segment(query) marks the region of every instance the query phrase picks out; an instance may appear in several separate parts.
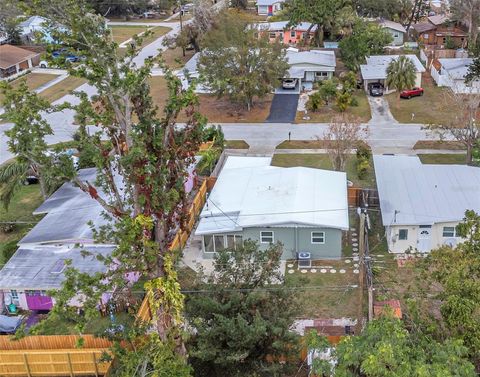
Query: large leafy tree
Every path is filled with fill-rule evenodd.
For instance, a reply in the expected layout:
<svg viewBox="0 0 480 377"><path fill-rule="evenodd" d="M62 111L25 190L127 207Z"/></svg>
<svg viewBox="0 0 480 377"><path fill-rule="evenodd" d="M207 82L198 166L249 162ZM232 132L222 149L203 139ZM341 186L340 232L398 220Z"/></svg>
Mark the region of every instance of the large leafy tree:
<svg viewBox="0 0 480 377"><path fill-rule="evenodd" d="M418 279L418 291L410 299L412 317L422 329L436 339L441 340L449 338L460 339L468 349L468 354L471 360L476 366L476 371L480 372L480 260L479 256L480 248L480 216L472 211L467 211L464 220L457 228L457 234L466 241L454 247L444 246L431 252L420 266L421 272Z"/></svg>
<svg viewBox="0 0 480 377"><path fill-rule="evenodd" d="M204 47L199 60L199 70L202 82L211 89L213 93L219 97L227 97L233 102L244 106L250 111L256 98L263 98L279 85L281 77L285 77L288 66L285 57L285 52L279 42L270 43L266 37L258 37L253 29L247 29L244 21L232 17L225 14L220 23L209 32L204 41Z"/></svg>
<svg viewBox="0 0 480 377"><path fill-rule="evenodd" d="M354 12L351 0L293 0L286 4L289 16L289 27L297 25L303 22L310 22L312 25L309 31L316 25L316 30L314 40L317 46L321 46L325 37L333 38L338 34L344 34L345 29L350 30L355 20Z"/></svg>
<svg viewBox="0 0 480 377"><path fill-rule="evenodd" d="M80 145L90 144L98 176L95 182L82 181L74 170L62 172L62 177L70 179L103 207L105 217L111 221L108 225L95 230L96 240L117 245L111 256L103 258L95 256L106 264L105 272L92 275L78 273L72 268L67 268L65 286L55 294L56 302L52 318L63 316L75 321L79 331L83 331L85 324L98 316L97 306L103 293L110 292L115 300L130 289L125 274L134 273L144 280L152 314L152 329L161 343L170 347L170 356L177 360L170 365L184 365L185 350L181 332L183 299L177 279L175 264L176 255L169 247L176 230L184 226L189 205L184 187L188 166L194 162L194 156L202 142L204 119L196 110L197 100L192 88L184 92L179 80L167 70L168 96L163 113L159 114L150 96L149 78L154 59L149 57L140 67L134 63L141 40L136 37L136 42L130 46L124 59L119 57L118 46L101 16L95 15L86 3L76 0L33 1L31 12L48 18L51 22L51 32L70 52L85 57L79 65L66 64L69 74L86 79L96 92L92 99L86 93L78 93L80 104L72 107L77 111L76 119L80 125ZM77 297L83 305L84 315L78 315L76 308L71 306L71 297ZM185 112L186 122L178 128L175 121L180 112ZM24 131L10 135L13 144L25 137ZM96 124L99 132L86 133L87 124ZM146 365L159 365L149 358ZM54 24L62 24L64 29L55 28ZM126 371L123 376L132 376ZM43 148L41 140L37 144Z"/></svg>
<svg viewBox="0 0 480 377"><path fill-rule="evenodd" d="M478 29L480 25L480 0L452 0L450 3L450 8L453 20L458 21L464 24L468 27L470 43L471 46L476 46L477 42L478 33Z"/></svg>
<svg viewBox="0 0 480 377"><path fill-rule="evenodd" d="M383 18L397 21L403 23L407 19L411 12L412 2L408 0L386 0L382 1L372 0L355 0L355 7L359 15L365 17Z"/></svg>
<svg viewBox="0 0 480 377"><path fill-rule="evenodd" d="M346 66L351 70L357 72L361 64L365 63L365 57L377 54L382 54L385 46L392 42L392 37L386 30L375 24L366 22L360 19L358 19L354 25L351 34L342 39L339 44L340 54Z"/></svg>
<svg viewBox="0 0 480 377"><path fill-rule="evenodd" d="M472 377L476 375L473 364L468 361L467 354L467 348L463 345L461 340L448 339L443 342L434 341L424 334L408 331L403 323L398 319L385 316L375 320L369 323L361 334L347 337L340 342L333 353L332 357L336 359L335 376L344 377L376 377L391 376L414 377L420 376L429 377L445 376ZM313 363L313 372L319 375L330 375L332 366L324 361L319 360ZM323 351L329 346L310 334L308 338L310 348Z"/></svg>
<svg viewBox="0 0 480 377"><path fill-rule="evenodd" d="M430 0L413 0L411 3L410 14L408 18L404 23L408 34L408 32L412 24L419 22L423 17L427 16L430 9Z"/></svg>
<svg viewBox="0 0 480 377"><path fill-rule="evenodd" d="M416 73L416 68L412 60L408 56L401 55L396 59L392 60L387 67L387 75L385 83L389 89L394 89L400 92L407 89L411 89L415 85ZM397 106L401 97L397 96Z"/></svg>
<svg viewBox="0 0 480 377"><path fill-rule="evenodd" d="M235 250L223 250L215 256L213 274L207 278L203 278L188 296L186 306L187 316L195 331L189 346L189 353L197 376L268 376L277 375L288 366L282 365L279 361L291 354L295 355L297 336L289 330L295 316L296 308L294 293L281 286L280 260L283 247L278 243L262 251L254 241L248 240L242 244L238 244Z"/></svg>

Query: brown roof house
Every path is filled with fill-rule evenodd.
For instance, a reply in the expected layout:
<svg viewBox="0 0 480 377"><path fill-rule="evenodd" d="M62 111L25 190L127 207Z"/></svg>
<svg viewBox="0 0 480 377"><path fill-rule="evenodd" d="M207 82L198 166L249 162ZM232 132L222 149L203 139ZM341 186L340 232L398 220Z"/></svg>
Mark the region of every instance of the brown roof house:
<svg viewBox="0 0 480 377"><path fill-rule="evenodd" d="M3 45L0 45L0 78L4 78L18 73L22 71L33 67L39 64L40 58L40 54L21 48L7 44Z"/></svg>
<svg viewBox="0 0 480 377"><path fill-rule="evenodd" d="M461 28L452 23L446 15L437 15L426 18L428 19L424 22L418 23L412 26L412 33L419 43L436 48L440 48L444 49L448 43L448 40L451 40L455 48L466 48L467 46L468 34Z"/></svg>

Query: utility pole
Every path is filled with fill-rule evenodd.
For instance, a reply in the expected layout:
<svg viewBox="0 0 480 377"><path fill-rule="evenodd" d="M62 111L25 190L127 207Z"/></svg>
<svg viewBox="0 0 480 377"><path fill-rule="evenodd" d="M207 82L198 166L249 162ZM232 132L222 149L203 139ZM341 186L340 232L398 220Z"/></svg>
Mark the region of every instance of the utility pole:
<svg viewBox="0 0 480 377"><path fill-rule="evenodd" d="M363 209L361 209L360 214L359 239L359 284L358 291L357 314L357 322L355 331L355 335L359 335L362 329L363 321L363 303L364 287L365 265L365 213Z"/></svg>

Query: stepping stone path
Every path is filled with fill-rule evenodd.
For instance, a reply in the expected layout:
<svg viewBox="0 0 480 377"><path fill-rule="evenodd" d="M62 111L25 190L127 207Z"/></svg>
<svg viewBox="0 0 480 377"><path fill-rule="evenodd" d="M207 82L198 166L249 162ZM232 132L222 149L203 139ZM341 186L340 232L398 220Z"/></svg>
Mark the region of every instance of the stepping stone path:
<svg viewBox="0 0 480 377"><path fill-rule="evenodd" d="M341 269L338 271L342 274L345 274L346 272L346 270L345 269Z"/></svg>
<svg viewBox="0 0 480 377"><path fill-rule="evenodd" d="M293 274L295 272L293 271L295 270L292 269L288 270L289 275L290 274Z"/></svg>
<svg viewBox="0 0 480 377"><path fill-rule="evenodd" d="M359 270L358 269L354 269L356 270L353 270L354 275L355 274L359 274Z"/></svg>
<svg viewBox="0 0 480 377"><path fill-rule="evenodd" d="M358 247L353 247L353 249L352 250L356 253L353 253L358 255Z"/></svg>
<svg viewBox="0 0 480 377"><path fill-rule="evenodd" d="M302 273L304 274L308 272L306 269L302 269L301 272Z"/></svg>
<svg viewBox="0 0 480 377"><path fill-rule="evenodd" d="M354 242L352 245L354 246L352 247L358 247L358 243Z"/></svg>
<svg viewBox="0 0 480 377"><path fill-rule="evenodd" d="M350 259L346 259L345 262L345 263L349 264L347 263L351 263L351 260Z"/></svg>
<svg viewBox="0 0 480 377"><path fill-rule="evenodd" d="M331 273L333 274L337 272L335 269L331 269L330 272Z"/></svg>
<svg viewBox="0 0 480 377"><path fill-rule="evenodd" d="M323 268L319 271L322 273L326 273L327 271L327 270Z"/></svg>
<svg viewBox="0 0 480 377"><path fill-rule="evenodd" d="M311 271L310 269L311 273L315 273L318 271L315 269L311 269Z"/></svg>
<svg viewBox="0 0 480 377"><path fill-rule="evenodd" d="M353 259L353 261L359 261L359 256L354 256Z"/></svg>
<svg viewBox="0 0 480 377"><path fill-rule="evenodd" d="M356 230L356 228L350 228L351 233L352 232L355 232Z"/></svg>
<svg viewBox="0 0 480 377"><path fill-rule="evenodd" d="M358 242L358 239L355 237L353 237L352 240L354 242Z"/></svg>
<svg viewBox="0 0 480 377"><path fill-rule="evenodd" d="M293 268L294 266L294 265L290 263L288 264L287 265L288 268Z"/></svg>
<svg viewBox="0 0 480 377"><path fill-rule="evenodd" d="M360 265L356 263L352 266L354 266L354 268L358 268L359 266Z"/></svg>

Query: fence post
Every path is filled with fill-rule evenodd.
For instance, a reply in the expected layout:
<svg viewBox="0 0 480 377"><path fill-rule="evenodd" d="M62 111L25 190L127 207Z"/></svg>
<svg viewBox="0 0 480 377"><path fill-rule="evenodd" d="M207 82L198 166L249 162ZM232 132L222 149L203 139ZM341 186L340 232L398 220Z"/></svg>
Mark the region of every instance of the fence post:
<svg viewBox="0 0 480 377"><path fill-rule="evenodd" d="M95 374L95 377L98 377L99 376L98 371L97 363L96 359L95 352L93 352L92 355L93 362Z"/></svg>
<svg viewBox="0 0 480 377"><path fill-rule="evenodd" d="M26 353L23 354L24 362L27 374L28 377L31 377L31 373Z"/></svg>
<svg viewBox="0 0 480 377"><path fill-rule="evenodd" d="M67 353L67 359L70 372L70 376L73 377L74 377L73 369L71 361L70 353Z"/></svg>

